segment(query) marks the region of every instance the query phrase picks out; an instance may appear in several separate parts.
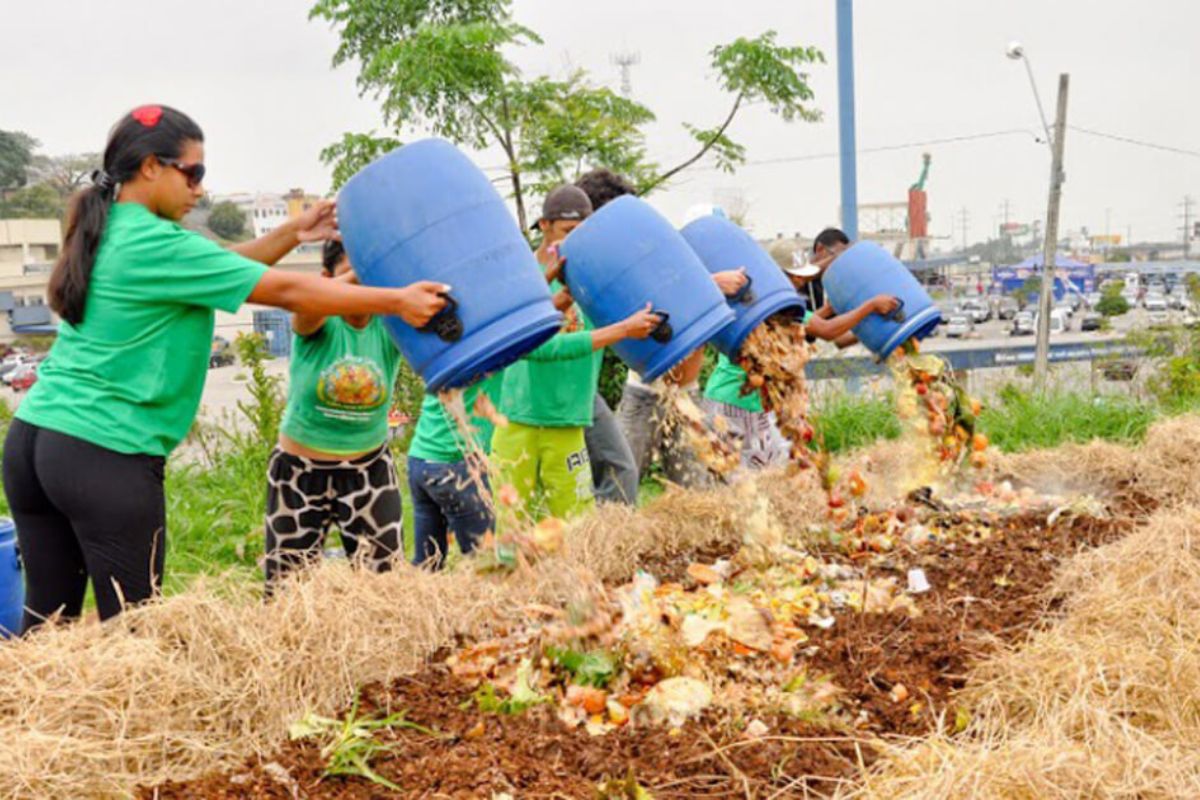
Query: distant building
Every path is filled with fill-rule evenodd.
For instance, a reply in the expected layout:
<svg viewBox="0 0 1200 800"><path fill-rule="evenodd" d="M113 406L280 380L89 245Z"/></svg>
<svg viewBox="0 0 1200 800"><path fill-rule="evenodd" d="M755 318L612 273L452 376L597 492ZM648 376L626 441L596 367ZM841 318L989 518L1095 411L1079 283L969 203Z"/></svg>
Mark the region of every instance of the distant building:
<svg viewBox="0 0 1200 800"><path fill-rule="evenodd" d="M50 273L59 255L62 243L62 229L59 221L54 219L18 219L14 220L0 220L0 341L10 341L19 333L41 333L56 320L46 303L46 289Z"/></svg>
<svg viewBox="0 0 1200 800"><path fill-rule="evenodd" d="M312 207L320 198L306 193L301 188L294 188L283 194L256 192L240 192L223 195L217 195L212 198L214 203L230 202L243 211L249 223L253 238L258 238L271 232L287 221L298 216Z"/></svg>
<svg viewBox="0 0 1200 800"><path fill-rule="evenodd" d="M311 209L313 205L321 199L319 196L308 194L304 192L302 188L292 188L284 197L287 207L287 214L289 218L294 218Z"/></svg>

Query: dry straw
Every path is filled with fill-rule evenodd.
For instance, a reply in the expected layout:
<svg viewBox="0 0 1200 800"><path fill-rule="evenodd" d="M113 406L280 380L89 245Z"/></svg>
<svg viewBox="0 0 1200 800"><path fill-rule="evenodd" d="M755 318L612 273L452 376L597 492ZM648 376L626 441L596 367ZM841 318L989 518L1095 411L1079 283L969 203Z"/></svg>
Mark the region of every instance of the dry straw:
<svg viewBox="0 0 1200 800"><path fill-rule="evenodd" d="M411 671L457 633L483 633L495 623L512 623L529 603L562 602L588 581L628 579L640 561L697 548L736 544L753 498L734 487L704 494L673 490L640 512L608 507L580 521L568 532L564 554L504 578L475 576L467 562L458 570L435 575L406 567L378 576L331 564L316 570L264 605L254 587L219 581L200 582L186 593L131 611L106 626L84 623L50 630L0 648L0 797L39 798L125 797L138 785L187 778L235 764L250 755L265 755L284 738L288 725L310 710L332 715L349 703L357 686L374 681L387 681Z"/></svg>

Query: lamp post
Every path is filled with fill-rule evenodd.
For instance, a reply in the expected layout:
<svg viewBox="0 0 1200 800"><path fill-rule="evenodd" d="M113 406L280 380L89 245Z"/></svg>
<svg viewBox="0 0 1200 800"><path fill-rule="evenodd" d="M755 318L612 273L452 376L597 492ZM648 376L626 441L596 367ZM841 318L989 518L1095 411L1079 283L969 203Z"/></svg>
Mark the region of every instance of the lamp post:
<svg viewBox="0 0 1200 800"><path fill-rule="evenodd" d="M1044 260L1039 300L1034 374L1035 388L1044 389L1048 371L1050 321L1055 273L1059 215L1063 182L1065 178L1062 168L1069 78L1069 74L1060 74L1054 132L1050 131L1044 112L1030 63L1022 45L1018 42L1010 42L1005 53L1010 59L1022 61L1025 66L1051 154L1051 172L1043 256Z"/></svg>

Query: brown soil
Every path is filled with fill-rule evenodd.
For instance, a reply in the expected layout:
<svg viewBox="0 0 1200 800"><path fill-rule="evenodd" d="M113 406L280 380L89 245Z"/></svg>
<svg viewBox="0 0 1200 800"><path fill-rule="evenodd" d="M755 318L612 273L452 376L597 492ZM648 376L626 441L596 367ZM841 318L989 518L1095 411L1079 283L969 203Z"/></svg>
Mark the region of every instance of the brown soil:
<svg viewBox="0 0 1200 800"><path fill-rule="evenodd" d="M757 797L783 788L785 796L801 796L805 790L828 790L832 785L816 776L835 777L849 772L857 758L854 745L843 736L817 731L790 717L767 719L770 735L758 740L744 739L737 721L710 716L671 735L664 729L628 728L596 738L581 730L567 730L548 708L534 709L519 716L496 716L459 708L472 690L437 666L394 685L389 693L375 686L367 690L361 712L405 710L406 719L433 727L441 737L391 728L381 739L396 743L395 753L377 758L371 765L380 775L405 789L402 795L359 778L321 778L321 759L316 744L289 741L268 763L248 762L242 770L181 784L170 784L144 791L141 797L174 800L198 798L252 798L256 800L291 800L295 798L488 798L505 791L517 798L593 798L600 781L631 775L656 798L745 797L747 788ZM830 737L837 741L811 741Z"/></svg>
<svg viewBox="0 0 1200 800"><path fill-rule="evenodd" d="M784 716L763 716L769 735L756 741L744 738L745 720L711 714L673 734L663 729L626 728L597 738L559 722L550 708L539 708L511 718L458 708L471 692L437 664L385 691L376 686L366 691L363 709L405 710L407 718L445 734L438 738L406 730L390 730L381 736L396 743L396 752L377 757L371 767L404 790L399 794L360 778L321 778L322 760L315 744L289 741L270 760L251 760L237 771L142 791L142 799L247 798L278 800L301 798L487 798L506 791L516 798L594 798L598 781L631 775L656 798L828 796L836 782L855 775L860 765L874 759L869 745L855 743L873 735L926 733L941 720L953 727L956 715L953 693L963 686L967 666L997 641L1011 642L1026 634L1055 604L1043 591L1057 565L1080 549L1110 542L1130 529L1133 515L1112 520L1068 518L1047 529L1044 515L1024 515L999 521L982 541L957 540L900 555L871 569L871 576L894 574L903 582L907 569L922 567L933 589L917 597L921 616L842 613L833 629L810 631L810 672L829 675L842 690L843 719L859 719L857 730L833 732ZM681 579L688 563L729 555L714 548L702 553L682 553L644 566L665 580ZM960 521L949 513L941 519L949 527Z"/></svg>
<svg viewBox="0 0 1200 800"><path fill-rule="evenodd" d="M1056 567L1079 550L1112 541L1129 531L1129 519L1100 520L1088 517L1060 521L1047 529L1044 515L1028 515L1006 519L982 542L953 541L901 559L902 567L876 569L872 574L894 574L904 582L908 568L922 567L932 588L917 601L922 614L912 619L905 613L844 615L832 629L812 632L810 642L818 647L809 662L814 673L828 673L835 684L845 689L850 709L866 711L866 729L875 733L924 734L936 725L940 714L951 727L955 721L952 693L964 685L967 667L997 642L1011 642L1026 634L1057 602L1043 591ZM891 693L898 683L905 687L896 694L905 698L898 700Z"/></svg>

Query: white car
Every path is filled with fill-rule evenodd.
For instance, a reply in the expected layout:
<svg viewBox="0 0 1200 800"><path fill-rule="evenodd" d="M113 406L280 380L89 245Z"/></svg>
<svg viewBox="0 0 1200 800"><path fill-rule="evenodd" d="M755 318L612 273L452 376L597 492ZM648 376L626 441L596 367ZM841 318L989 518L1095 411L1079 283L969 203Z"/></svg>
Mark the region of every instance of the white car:
<svg viewBox="0 0 1200 800"><path fill-rule="evenodd" d="M971 321L975 323L981 323L990 319L991 313L988 303L984 300L980 299L970 299L963 302L958 310L960 314L970 317Z"/></svg>
<svg viewBox="0 0 1200 800"><path fill-rule="evenodd" d="M1147 311L1152 312L1166 312L1169 308L1165 297L1161 294L1155 294L1147 294L1144 301L1144 306Z"/></svg>
<svg viewBox="0 0 1200 800"><path fill-rule="evenodd" d="M974 331L974 323L971 317L963 314L959 314L950 317L946 325L945 333L947 337L956 338L963 338L970 334Z"/></svg>
<svg viewBox="0 0 1200 800"><path fill-rule="evenodd" d="M1050 335L1056 335L1070 331L1070 316L1057 309L1053 309L1050 315ZM1035 332L1037 328L1037 319L1035 316L1034 325Z"/></svg>

